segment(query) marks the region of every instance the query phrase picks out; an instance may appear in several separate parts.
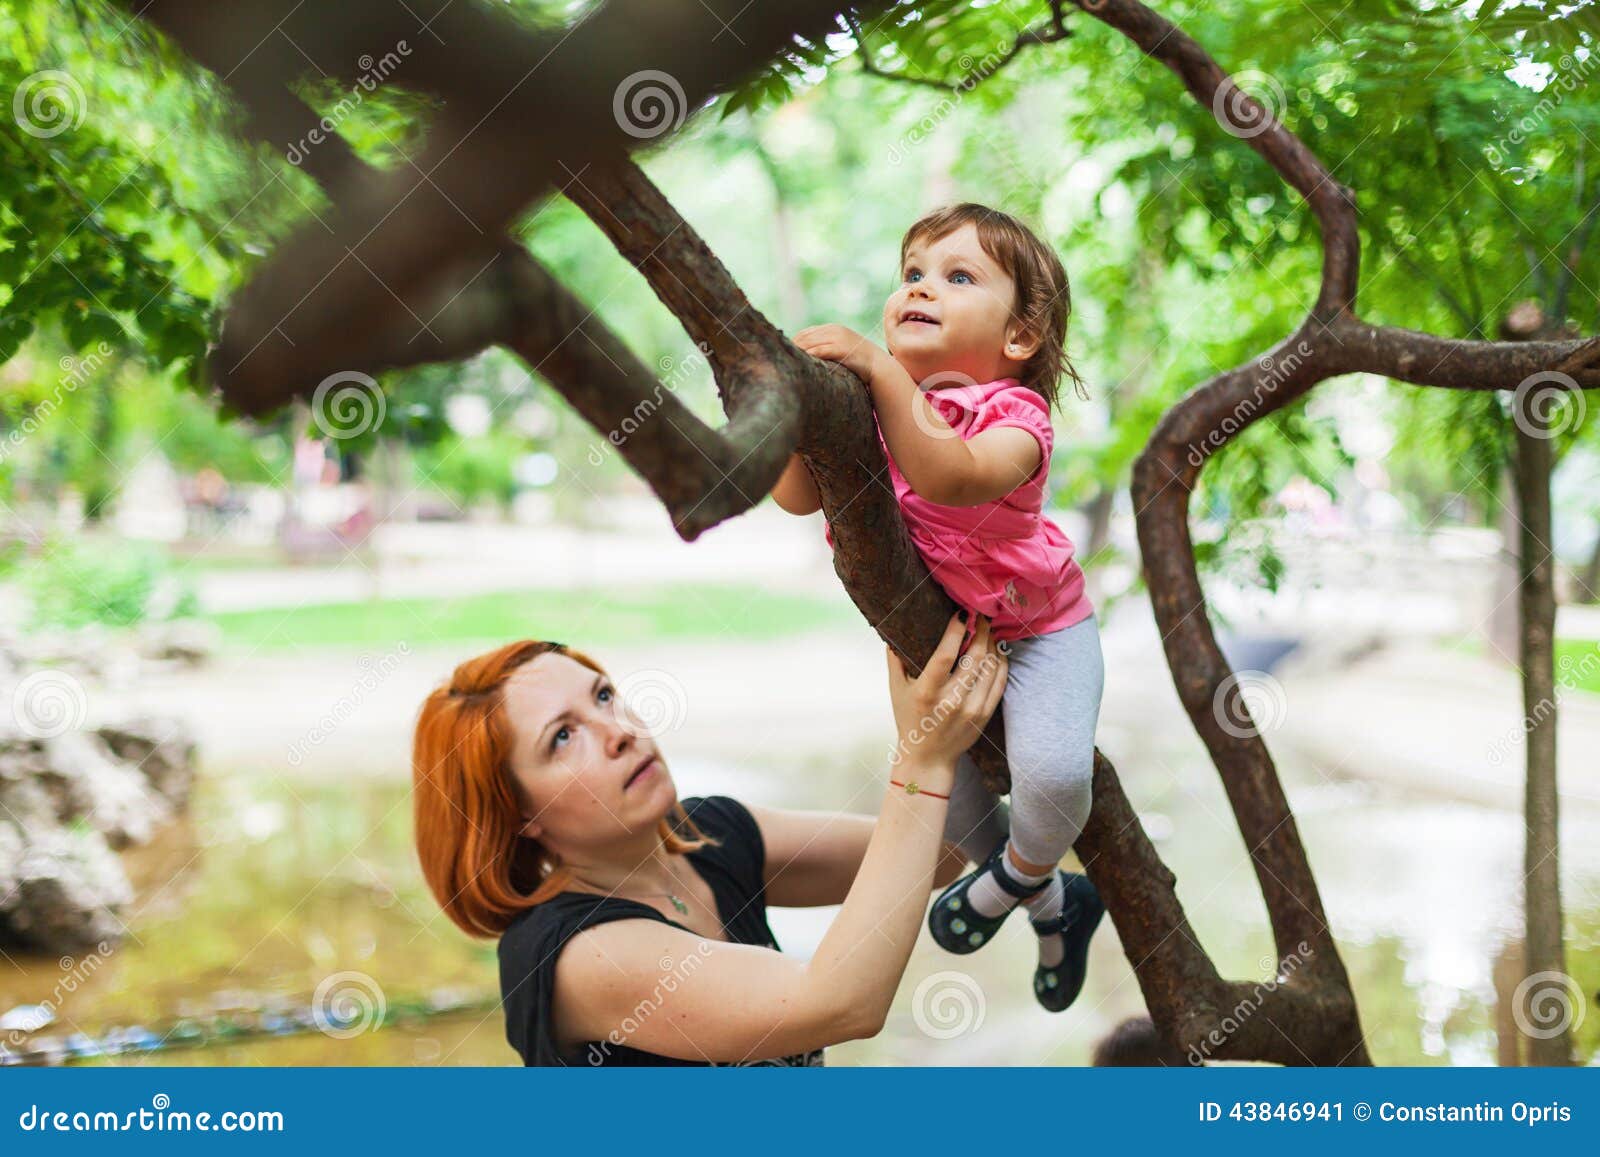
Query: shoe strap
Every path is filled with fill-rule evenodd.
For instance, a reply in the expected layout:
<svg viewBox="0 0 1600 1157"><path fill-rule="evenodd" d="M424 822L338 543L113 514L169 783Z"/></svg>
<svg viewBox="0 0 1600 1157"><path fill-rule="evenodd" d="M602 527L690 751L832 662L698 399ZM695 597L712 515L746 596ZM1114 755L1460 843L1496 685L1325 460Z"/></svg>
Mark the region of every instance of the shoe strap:
<svg viewBox="0 0 1600 1157"><path fill-rule="evenodd" d="M1028 885L1012 876L1004 865L1005 857L1005 846L1003 843L990 860L990 870L999 886L1007 893L1020 899L1026 899L1037 894L1050 884L1050 875L1036 885Z"/></svg>

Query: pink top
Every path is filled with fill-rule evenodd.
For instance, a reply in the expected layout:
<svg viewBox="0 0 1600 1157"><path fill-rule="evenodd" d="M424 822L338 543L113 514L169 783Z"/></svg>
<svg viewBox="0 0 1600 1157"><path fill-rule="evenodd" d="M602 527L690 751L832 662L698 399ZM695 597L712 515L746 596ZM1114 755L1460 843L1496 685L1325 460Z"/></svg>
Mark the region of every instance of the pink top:
<svg viewBox="0 0 1600 1157"><path fill-rule="evenodd" d="M1040 442L1041 464L1032 477L1002 498L975 506L957 507L936 504L914 493L880 437L899 504L912 540L936 580L959 606L991 618L994 638L1009 640L1045 634L1076 624L1094 613L1073 544L1042 510L1054 436L1045 399L1013 377L982 384L930 391L929 400L964 441L989 428L1011 426L1027 430Z"/></svg>

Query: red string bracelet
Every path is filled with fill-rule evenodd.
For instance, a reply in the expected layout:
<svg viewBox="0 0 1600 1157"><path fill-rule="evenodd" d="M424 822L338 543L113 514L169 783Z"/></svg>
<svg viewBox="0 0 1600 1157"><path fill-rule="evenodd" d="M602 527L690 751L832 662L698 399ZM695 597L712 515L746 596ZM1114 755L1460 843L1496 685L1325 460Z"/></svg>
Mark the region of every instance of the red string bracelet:
<svg viewBox="0 0 1600 1157"><path fill-rule="evenodd" d="M892 779L888 782L893 786L903 787L907 794L924 794L947 800L951 798L946 794L939 793L923 788L913 780L904 783Z"/></svg>

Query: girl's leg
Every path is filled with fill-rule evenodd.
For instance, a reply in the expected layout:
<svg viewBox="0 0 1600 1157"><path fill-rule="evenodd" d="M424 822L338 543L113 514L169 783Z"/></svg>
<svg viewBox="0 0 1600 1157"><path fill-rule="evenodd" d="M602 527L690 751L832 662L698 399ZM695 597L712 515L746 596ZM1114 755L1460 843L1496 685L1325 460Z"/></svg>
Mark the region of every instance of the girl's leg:
<svg viewBox="0 0 1600 1157"><path fill-rule="evenodd" d="M969 860L982 863L998 843L1005 838L1009 829L1007 804L984 786L981 773L969 755L963 754L959 760L948 807L944 836L945 842L957 844Z"/></svg>
<svg viewBox="0 0 1600 1157"><path fill-rule="evenodd" d="M1093 616L1063 630L1013 643L1003 709L1012 786L1010 831L1013 859L1052 869L1078 839L1091 811L1094 739L1105 678L1098 626Z"/></svg>
<svg viewBox="0 0 1600 1157"><path fill-rule="evenodd" d="M1071 627L1011 644L1009 676L1003 706L1012 788L1004 868L1017 883L1044 887L1026 902L1035 919L1056 913L1064 900L1063 885L1056 866L1081 833L1091 807L1094 736L1105 675L1097 625L1092 616ZM976 911L991 917L1018 904L1018 899L987 874L973 884L969 897Z"/></svg>

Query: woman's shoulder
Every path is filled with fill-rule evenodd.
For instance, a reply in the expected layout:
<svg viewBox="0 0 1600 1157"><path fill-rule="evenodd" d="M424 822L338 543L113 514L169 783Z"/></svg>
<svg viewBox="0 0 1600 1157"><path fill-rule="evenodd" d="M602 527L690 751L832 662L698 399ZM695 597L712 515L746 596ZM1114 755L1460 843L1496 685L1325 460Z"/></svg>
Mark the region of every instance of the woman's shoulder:
<svg viewBox="0 0 1600 1157"><path fill-rule="evenodd" d="M685 813L705 834L724 839L730 837L754 843L760 848L763 839L758 823L745 805L732 797L724 795L686 796L680 801Z"/></svg>
<svg viewBox="0 0 1600 1157"><path fill-rule="evenodd" d="M553 965L556 952L567 939L589 927L614 920L640 917L666 919L657 910L646 904L623 898L566 890L526 909L516 916L500 935L497 951L502 968Z"/></svg>
<svg viewBox="0 0 1600 1157"><path fill-rule="evenodd" d="M578 934L594 926L617 920L650 919L666 922L666 918L649 905L623 898L576 892L562 892L519 913L501 934L497 947L501 991L508 1041L530 1066L565 1063L558 1051L552 1027L556 964L567 944Z"/></svg>

